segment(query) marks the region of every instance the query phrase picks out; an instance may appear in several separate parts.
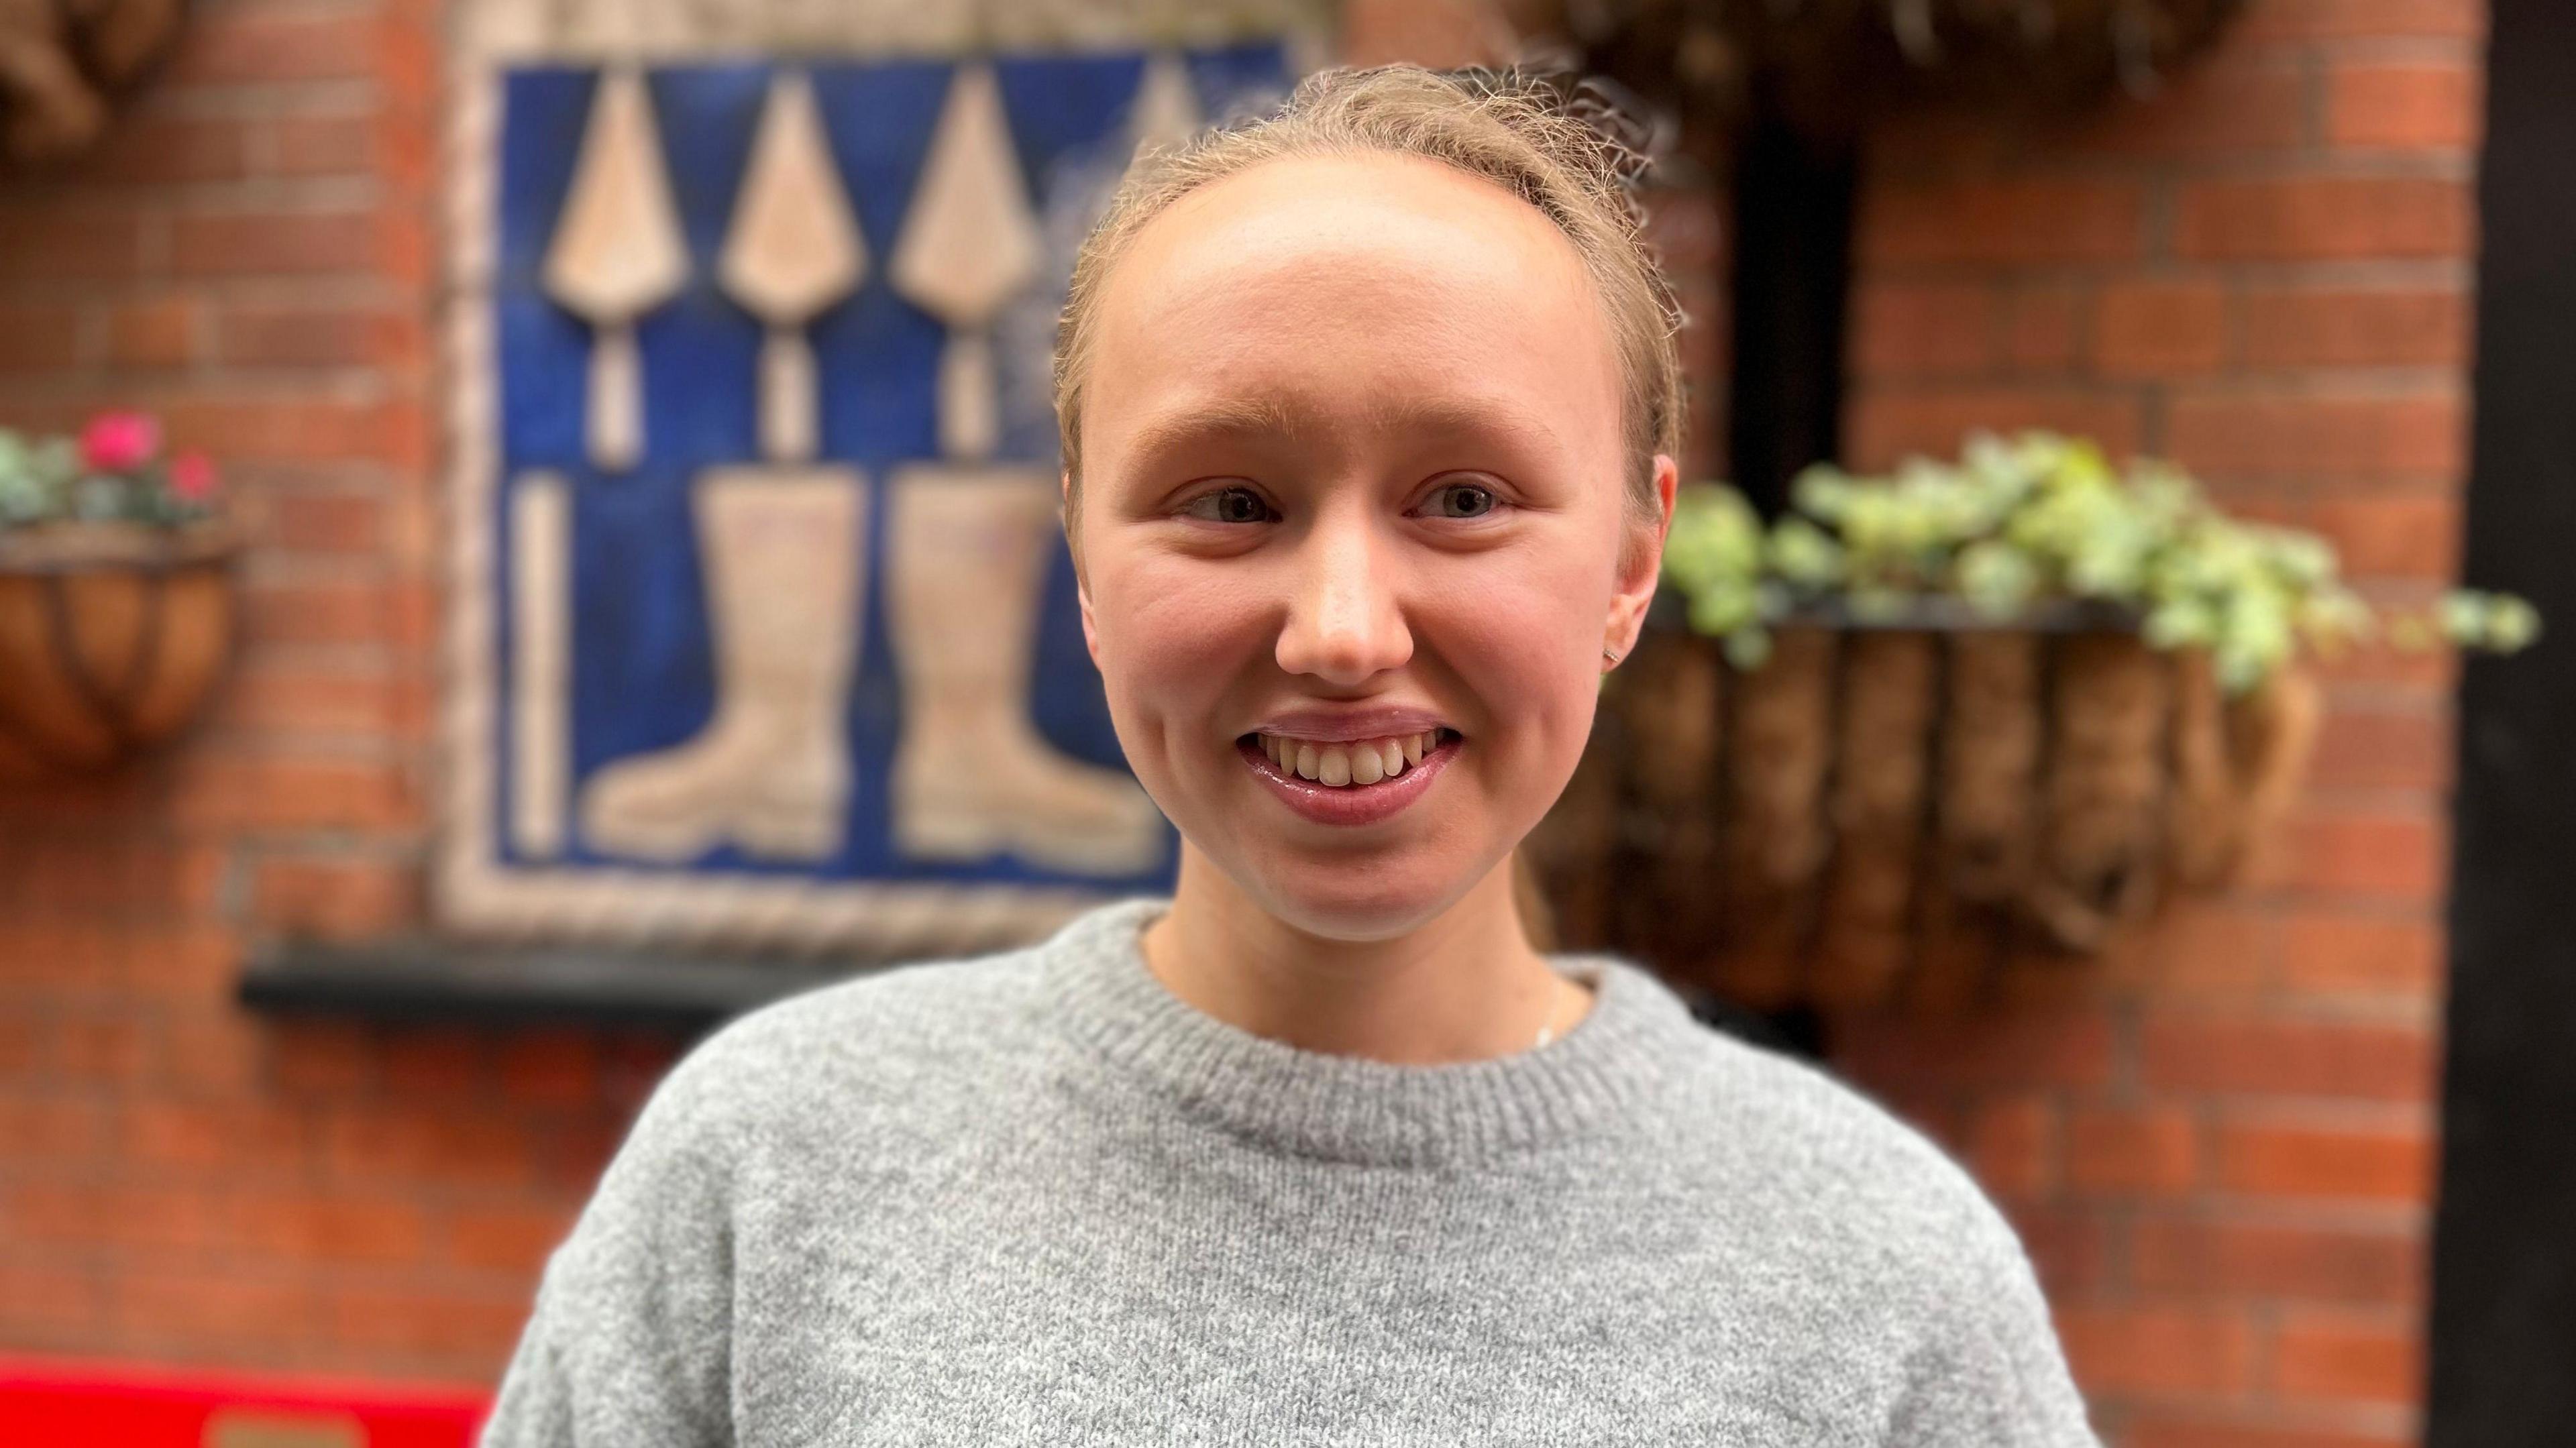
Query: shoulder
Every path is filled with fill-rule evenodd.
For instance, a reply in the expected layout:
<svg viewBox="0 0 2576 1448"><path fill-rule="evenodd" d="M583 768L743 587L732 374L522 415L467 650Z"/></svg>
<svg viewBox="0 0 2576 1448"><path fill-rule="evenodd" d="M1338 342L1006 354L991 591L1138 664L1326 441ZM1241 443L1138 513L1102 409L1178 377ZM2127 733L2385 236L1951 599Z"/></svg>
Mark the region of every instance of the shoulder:
<svg viewBox="0 0 2576 1448"><path fill-rule="evenodd" d="M1723 1191L1768 1224L1851 1268L1856 1283L1913 1282L1930 1291L1970 1290L2029 1269L2019 1238L1997 1205L1965 1167L1934 1139L1822 1065L1758 1045L1711 1027L1701 1027L1683 1053L1675 1100L1659 1129L1700 1190Z"/></svg>
<svg viewBox="0 0 2576 1448"><path fill-rule="evenodd" d="M636 1126L640 1136L650 1118L663 1118L670 1135L754 1143L761 1132L825 1107L844 1115L874 1103L910 1097L938 1077L968 1074L1009 1052L1017 1034L1034 1024L1033 993L1042 958L1037 945L982 955L928 960L879 968L765 1004L725 1022L686 1051L659 1082Z"/></svg>

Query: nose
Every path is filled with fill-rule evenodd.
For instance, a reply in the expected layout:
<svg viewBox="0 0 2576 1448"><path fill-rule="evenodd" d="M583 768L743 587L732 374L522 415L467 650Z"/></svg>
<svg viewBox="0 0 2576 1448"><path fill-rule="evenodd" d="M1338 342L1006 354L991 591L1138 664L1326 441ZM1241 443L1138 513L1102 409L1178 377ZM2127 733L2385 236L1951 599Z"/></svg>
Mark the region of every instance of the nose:
<svg viewBox="0 0 2576 1448"><path fill-rule="evenodd" d="M1403 666L1413 651L1390 559L1367 518L1322 516L1310 527L1293 557L1287 614L1277 643L1276 659L1283 670L1339 686L1357 686L1384 670Z"/></svg>

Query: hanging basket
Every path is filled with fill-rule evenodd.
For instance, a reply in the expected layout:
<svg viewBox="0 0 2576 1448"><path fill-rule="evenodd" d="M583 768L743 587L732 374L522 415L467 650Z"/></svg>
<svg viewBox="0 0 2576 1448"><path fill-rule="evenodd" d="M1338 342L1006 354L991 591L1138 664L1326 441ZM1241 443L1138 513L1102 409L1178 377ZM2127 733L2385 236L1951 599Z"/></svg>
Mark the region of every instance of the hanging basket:
<svg viewBox="0 0 2576 1448"><path fill-rule="evenodd" d="M110 523L57 523L0 531L0 739L54 772L89 772L110 768L175 737L196 719L229 663L236 637L238 603L231 567L240 549L237 534L217 521L173 529Z"/></svg>
<svg viewBox="0 0 2576 1448"><path fill-rule="evenodd" d="M1974 996L2004 941L2033 937L2063 956L2089 956L2177 891L2220 891L2238 880L2302 778L2320 717L2318 687L2307 671L2289 667L2241 698L2222 694L2205 654L2151 650L2120 610L2061 604L1996 624L1935 599L1901 617L1864 624L1837 612L1814 611L1779 628L1767 663L1748 672L1727 663L1717 642L1678 630L1653 629L1606 687L1592 752L1624 765L1580 770L1531 850L1567 945L1618 947L1751 1005L1845 1007Z"/></svg>

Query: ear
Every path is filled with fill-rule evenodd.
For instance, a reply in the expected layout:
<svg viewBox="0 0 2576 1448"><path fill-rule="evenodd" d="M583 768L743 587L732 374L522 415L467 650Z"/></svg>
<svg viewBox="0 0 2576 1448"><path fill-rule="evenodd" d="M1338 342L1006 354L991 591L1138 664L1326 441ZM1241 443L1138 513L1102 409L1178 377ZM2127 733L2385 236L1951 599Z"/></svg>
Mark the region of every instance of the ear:
<svg viewBox="0 0 2576 1448"><path fill-rule="evenodd" d="M1678 487L1678 464L1672 457L1658 453L1653 461L1658 513L1651 528L1631 523L1605 631L1604 644L1624 659L1634 648L1659 582L1662 555L1673 515Z"/></svg>
<svg viewBox="0 0 2576 1448"><path fill-rule="evenodd" d="M1087 649L1096 669L1100 667L1100 653L1093 607L1082 552L1074 531L1073 481L1068 469L1060 473L1060 495L1059 522L1065 533L1076 579L1078 610Z"/></svg>

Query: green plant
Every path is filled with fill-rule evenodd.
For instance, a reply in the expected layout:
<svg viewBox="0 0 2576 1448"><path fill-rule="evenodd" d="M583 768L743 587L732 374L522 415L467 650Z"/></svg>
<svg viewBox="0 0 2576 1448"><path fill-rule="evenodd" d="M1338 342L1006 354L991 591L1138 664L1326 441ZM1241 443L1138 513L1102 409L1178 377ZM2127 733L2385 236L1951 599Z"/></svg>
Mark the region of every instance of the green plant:
<svg viewBox="0 0 2576 1448"><path fill-rule="evenodd" d="M1859 623L1901 622L1933 599L1956 599L1981 619L2003 624L2051 603L2086 601L2123 609L2155 648L2205 648L2229 693L2250 691L2305 647L2322 652L2383 636L2404 647L2443 639L2462 647L2512 653L2538 637L2540 618L2528 602L2512 595L2452 589L2427 613L2383 615L2340 581L2334 548L2313 533L2233 519L2211 504L2188 474L2167 463L2140 459L2118 470L2094 443L2033 430L2010 438L1972 435L1956 464L1914 458L1886 477L1857 477L1830 466L1811 467L1794 484L1791 511L1766 528L1741 496L1721 483L1693 484L1678 498L1663 573L1685 600L1691 628L1720 638L1737 667L1757 668L1768 654L1773 625L1837 602Z"/></svg>
<svg viewBox="0 0 2576 1448"><path fill-rule="evenodd" d="M164 454L160 425L148 413L111 411L92 419L77 438L57 435L34 438L0 428L0 530L63 522L116 522L173 528L206 519L216 512L219 488L214 466L199 453Z"/></svg>

